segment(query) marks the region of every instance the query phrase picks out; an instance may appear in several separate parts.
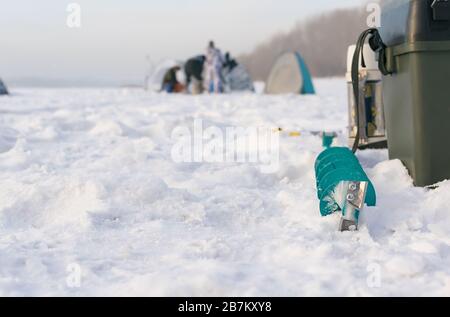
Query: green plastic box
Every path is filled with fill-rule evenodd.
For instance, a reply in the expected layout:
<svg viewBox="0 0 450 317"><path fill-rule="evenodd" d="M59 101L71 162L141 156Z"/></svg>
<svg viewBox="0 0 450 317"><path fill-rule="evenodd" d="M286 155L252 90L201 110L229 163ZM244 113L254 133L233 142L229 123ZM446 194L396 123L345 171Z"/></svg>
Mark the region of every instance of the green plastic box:
<svg viewBox="0 0 450 317"><path fill-rule="evenodd" d="M417 186L429 186L450 178L450 2L445 0L392 0L383 7L380 34L387 47L386 54L386 67L393 73L383 78L383 92L390 159L401 159L407 167Z"/></svg>

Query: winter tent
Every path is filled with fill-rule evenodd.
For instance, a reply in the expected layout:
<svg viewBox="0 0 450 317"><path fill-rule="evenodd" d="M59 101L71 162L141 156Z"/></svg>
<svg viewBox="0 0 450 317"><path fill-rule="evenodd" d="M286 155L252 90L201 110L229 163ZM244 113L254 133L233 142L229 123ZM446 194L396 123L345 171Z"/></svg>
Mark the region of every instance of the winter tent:
<svg viewBox="0 0 450 317"><path fill-rule="evenodd" d="M224 75L226 91L232 92L247 91L254 91L254 87L252 79L244 66L239 64L230 71L225 71L223 75Z"/></svg>
<svg viewBox="0 0 450 317"><path fill-rule="evenodd" d="M179 67L183 68L183 63L179 61L171 60L167 60L162 62L157 66L156 66L153 72L148 76L147 81L147 89L151 91L155 91L157 92L161 90L161 86L165 75L167 71L171 68L177 66L181 66ZM180 78L179 81L184 83L184 79ZM181 70L178 74L183 75Z"/></svg>
<svg viewBox="0 0 450 317"><path fill-rule="evenodd" d="M7 95L8 93L8 91L5 85L0 78L0 95Z"/></svg>
<svg viewBox="0 0 450 317"><path fill-rule="evenodd" d="M274 64L272 68L266 84L266 93L271 94L286 94L290 93L295 94L315 94L315 91L311 75L303 59L299 53L295 52L290 52L281 55Z"/></svg>

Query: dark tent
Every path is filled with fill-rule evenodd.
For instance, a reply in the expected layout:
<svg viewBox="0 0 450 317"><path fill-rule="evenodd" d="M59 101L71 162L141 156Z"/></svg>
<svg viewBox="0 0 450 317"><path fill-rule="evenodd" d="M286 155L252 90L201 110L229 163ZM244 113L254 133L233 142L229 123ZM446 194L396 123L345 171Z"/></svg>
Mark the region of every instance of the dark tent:
<svg viewBox="0 0 450 317"><path fill-rule="evenodd" d="M226 69L224 70L223 74L225 81L225 85L226 89L225 90L229 92L245 92L243 91L254 92L254 87L252 79L244 66L238 63L235 67L230 70Z"/></svg>
<svg viewBox="0 0 450 317"><path fill-rule="evenodd" d="M0 78L0 95L6 95L8 94L8 90L7 90L6 86Z"/></svg>

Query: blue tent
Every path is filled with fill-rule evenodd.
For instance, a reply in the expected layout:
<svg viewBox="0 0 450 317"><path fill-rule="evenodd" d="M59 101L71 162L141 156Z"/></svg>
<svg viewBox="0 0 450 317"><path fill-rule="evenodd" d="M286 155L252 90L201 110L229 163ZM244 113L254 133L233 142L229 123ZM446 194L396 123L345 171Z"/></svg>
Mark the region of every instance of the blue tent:
<svg viewBox="0 0 450 317"><path fill-rule="evenodd" d="M311 75L305 62L301 55L297 52L289 52L283 54L277 59L272 68L266 84L266 93L271 94L315 94L315 91Z"/></svg>

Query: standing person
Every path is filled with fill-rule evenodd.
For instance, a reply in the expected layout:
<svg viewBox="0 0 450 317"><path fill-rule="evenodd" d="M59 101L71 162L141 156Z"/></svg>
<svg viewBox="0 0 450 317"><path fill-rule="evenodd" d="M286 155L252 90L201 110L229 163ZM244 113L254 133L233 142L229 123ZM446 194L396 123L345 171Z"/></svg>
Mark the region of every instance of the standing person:
<svg viewBox="0 0 450 317"><path fill-rule="evenodd" d="M224 60L223 56L220 50L216 48L214 43L215 42L211 41L208 46L206 58L207 72L206 77L207 75L207 88L209 92L222 93L223 91L223 82L222 71Z"/></svg>
<svg viewBox="0 0 450 317"><path fill-rule="evenodd" d="M184 68L186 77L186 86L187 90L193 94L198 94L202 93L203 83L203 75L204 65L206 60L206 56L200 55L189 59L186 63ZM192 82L192 87L191 85Z"/></svg>

